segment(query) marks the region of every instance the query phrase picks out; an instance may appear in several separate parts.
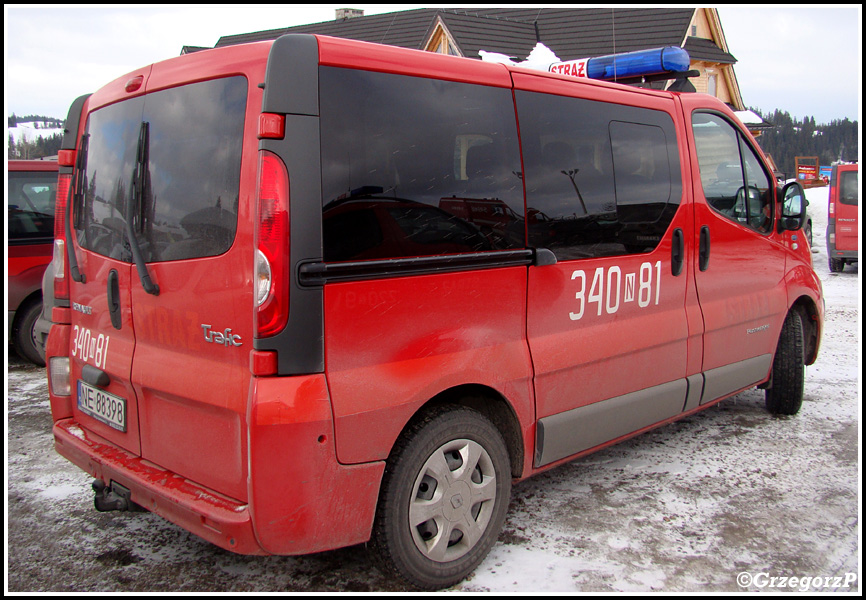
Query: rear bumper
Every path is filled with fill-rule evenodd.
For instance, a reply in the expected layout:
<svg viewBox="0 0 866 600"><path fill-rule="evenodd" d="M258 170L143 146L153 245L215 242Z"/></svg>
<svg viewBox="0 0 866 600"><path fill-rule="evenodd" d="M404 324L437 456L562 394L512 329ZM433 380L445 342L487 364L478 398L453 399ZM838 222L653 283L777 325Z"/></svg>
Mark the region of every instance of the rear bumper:
<svg viewBox="0 0 866 600"><path fill-rule="evenodd" d="M81 427L71 414L70 399L52 396L53 429L56 452L107 485L113 481L128 489L132 501L216 545L235 553L266 555L301 555L362 543L369 540L385 461L351 465L337 463L329 397L324 375L311 375L285 378L253 378L251 388L252 398L248 433L249 453L249 501L240 502L158 466L122 449Z"/></svg>
<svg viewBox="0 0 866 600"><path fill-rule="evenodd" d="M852 260L852 259L856 261L858 258L859 250L842 250L835 248L827 252L830 258Z"/></svg>
<svg viewBox="0 0 866 600"><path fill-rule="evenodd" d="M149 463L108 443L96 439L77 424L74 419L68 418L55 422L53 429L56 451L94 477L108 483L115 481L129 489L134 502L212 543L230 551L242 554L268 554L259 544L255 536L249 506L238 502Z"/></svg>

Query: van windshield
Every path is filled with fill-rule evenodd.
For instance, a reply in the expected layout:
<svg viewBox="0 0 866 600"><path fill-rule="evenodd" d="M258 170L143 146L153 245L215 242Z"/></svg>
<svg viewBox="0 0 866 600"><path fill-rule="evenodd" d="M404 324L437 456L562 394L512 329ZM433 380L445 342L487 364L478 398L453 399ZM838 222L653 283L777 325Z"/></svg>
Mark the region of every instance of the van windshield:
<svg viewBox="0 0 866 600"><path fill-rule="evenodd" d="M88 141L83 186L83 205L77 207L76 227L80 246L102 255L128 262L132 259L125 220L132 215L135 234L145 261L155 262L214 256L226 252L233 242L237 225L240 167L247 83L245 78L239 76L197 83L157 92L100 108L89 115L86 130ZM136 167L141 156L147 156L140 199L134 193ZM146 153L140 152L142 122L149 123Z"/></svg>

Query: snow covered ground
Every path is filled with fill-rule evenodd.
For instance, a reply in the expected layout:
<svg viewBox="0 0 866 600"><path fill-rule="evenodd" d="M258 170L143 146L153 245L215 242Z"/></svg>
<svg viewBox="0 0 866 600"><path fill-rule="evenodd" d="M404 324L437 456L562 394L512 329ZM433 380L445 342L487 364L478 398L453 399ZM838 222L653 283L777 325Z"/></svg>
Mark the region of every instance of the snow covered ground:
<svg viewBox="0 0 866 600"><path fill-rule="evenodd" d="M763 392L752 389L703 412L515 485L504 532L483 565L453 591L515 593L627 592L775 592L787 589L827 592L860 592L860 529L861 297L858 265L836 275L829 272L824 241L827 187L808 190L814 222L815 267L823 282L826 301L826 326L819 361L807 370L805 403L797 417L771 417L763 407ZM54 453L44 372L13 357L9 364L7 402L7 591L232 591L401 591L372 567L362 546L304 557L244 557L221 550L150 513L97 513L93 508L88 476Z"/></svg>

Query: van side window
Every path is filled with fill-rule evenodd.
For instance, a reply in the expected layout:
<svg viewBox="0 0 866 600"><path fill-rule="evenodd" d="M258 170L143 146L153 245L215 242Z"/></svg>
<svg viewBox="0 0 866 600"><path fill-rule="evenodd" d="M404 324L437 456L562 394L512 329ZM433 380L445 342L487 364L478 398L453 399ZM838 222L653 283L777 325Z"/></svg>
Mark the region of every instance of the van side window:
<svg viewBox="0 0 866 600"><path fill-rule="evenodd" d="M676 211L683 193L673 120L664 112L609 103L523 91L517 91L517 102L524 159L529 245L551 249L559 260L650 252L657 246Z"/></svg>
<svg viewBox="0 0 866 600"><path fill-rule="evenodd" d="M719 213L732 220L762 233L769 233L772 228L772 196L769 177L766 173L760 160L739 131L719 115L697 112L693 114L692 123L703 191L708 204Z"/></svg>
<svg viewBox="0 0 866 600"><path fill-rule="evenodd" d="M320 73L324 259L330 261L395 258L521 248L526 245L520 160L511 90L456 82L322 66Z"/></svg>

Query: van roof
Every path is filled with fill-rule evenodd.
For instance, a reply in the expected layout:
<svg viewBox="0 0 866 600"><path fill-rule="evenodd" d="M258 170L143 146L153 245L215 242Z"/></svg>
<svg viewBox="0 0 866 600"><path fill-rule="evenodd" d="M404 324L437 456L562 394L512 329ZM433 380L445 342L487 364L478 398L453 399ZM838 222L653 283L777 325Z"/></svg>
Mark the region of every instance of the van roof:
<svg viewBox="0 0 866 600"><path fill-rule="evenodd" d="M512 73L570 82L578 85L630 91L637 94L668 98L677 93L636 87L611 82L583 79L533 69L381 44L313 34L287 34L294 36L311 36L317 38L320 64L410 75L433 77L500 87L512 87ZM270 51L276 39L221 47L182 55L148 65L124 75L102 87L89 100L89 110L123 99L184 83L232 74L249 74L250 65L257 63L266 64ZM136 76L142 76L144 81L140 88L132 92L126 92L126 85Z"/></svg>

